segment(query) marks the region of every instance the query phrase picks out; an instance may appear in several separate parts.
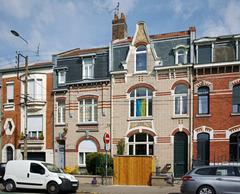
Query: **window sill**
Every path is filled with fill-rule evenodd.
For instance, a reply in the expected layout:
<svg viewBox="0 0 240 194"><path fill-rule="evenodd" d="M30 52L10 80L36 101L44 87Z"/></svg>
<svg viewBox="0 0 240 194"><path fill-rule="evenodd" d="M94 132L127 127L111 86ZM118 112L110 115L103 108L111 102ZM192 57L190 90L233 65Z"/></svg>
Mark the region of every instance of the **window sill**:
<svg viewBox="0 0 240 194"><path fill-rule="evenodd" d="M91 122L87 123L78 123L77 126L98 126L98 123L96 122L89 123Z"/></svg>
<svg viewBox="0 0 240 194"><path fill-rule="evenodd" d="M196 117L198 118L207 117L211 117L211 114L197 114Z"/></svg>
<svg viewBox="0 0 240 194"><path fill-rule="evenodd" d="M151 116L147 117L132 117L128 118L127 122L128 121L132 121L145 120L153 120L153 117Z"/></svg>
<svg viewBox="0 0 240 194"><path fill-rule="evenodd" d="M86 167L86 164L79 164L79 167Z"/></svg>
<svg viewBox="0 0 240 194"><path fill-rule="evenodd" d="M231 116L240 116L240 113L231 113Z"/></svg>
<svg viewBox="0 0 240 194"><path fill-rule="evenodd" d="M141 75L148 74L148 72L146 71L140 71L138 72L134 72L133 75Z"/></svg>
<svg viewBox="0 0 240 194"><path fill-rule="evenodd" d="M56 123L55 126L66 126L66 123Z"/></svg>
<svg viewBox="0 0 240 194"><path fill-rule="evenodd" d="M171 118L174 119L188 119L189 117L189 115L175 115Z"/></svg>

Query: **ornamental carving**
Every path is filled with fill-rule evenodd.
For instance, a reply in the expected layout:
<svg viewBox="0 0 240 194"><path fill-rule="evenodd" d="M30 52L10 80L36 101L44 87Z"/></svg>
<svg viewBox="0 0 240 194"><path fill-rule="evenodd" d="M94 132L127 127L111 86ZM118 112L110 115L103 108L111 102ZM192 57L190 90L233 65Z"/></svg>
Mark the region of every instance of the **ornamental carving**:
<svg viewBox="0 0 240 194"><path fill-rule="evenodd" d="M134 44L135 46L139 44L137 43L141 43L147 45L145 44L149 44L149 41L146 34L144 27L144 23L140 23L139 25L138 23L138 32L137 30L136 38Z"/></svg>
<svg viewBox="0 0 240 194"><path fill-rule="evenodd" d="M140 127L143 127L152 128L152 122L131 122L130 125L130 129L138 127L142 126Z"/></svg>

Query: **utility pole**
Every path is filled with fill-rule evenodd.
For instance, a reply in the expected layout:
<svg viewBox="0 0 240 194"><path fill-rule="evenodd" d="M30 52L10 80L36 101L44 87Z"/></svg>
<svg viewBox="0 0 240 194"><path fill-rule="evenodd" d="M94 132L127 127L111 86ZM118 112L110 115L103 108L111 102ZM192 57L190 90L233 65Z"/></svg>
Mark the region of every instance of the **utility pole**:
<svg viewBox="0 0 240 194"><path fill-rule="evenodd" d="M25 59L25 75L24 90L24 101L25 117L25 121L24 136L24 160L27 160L28 156L27 158L27 126L28 122L26 121L28 121L27 116L27 110L28 94L28 56L26 56Z"/></svg>
<svg viewBox="0 0 240 194"><path fill-rule="evenodd" d="M24 134L24 160L27 160L28 156L27 158L28 153L27 142L28 135L27 132L28 132L27 129L28 122L27 117L27 113L28 95L28 56L25 56L20 53L17 53L17 57L18 71L19 69L19 57L23 57L25 60L25 71L24 88L24 111L25 117ZM15 36L20 38L21 39L28 45L28 41L22 37L19 33L14 30L9 31Z"/></svg>
<svg viewBox="0 0 240 194"><path fill-rule="evenodd" d="M25 56L20 53L17 53L17 57L18 71L19 69L19 65L20 61L19 57L23 57L25 60L25 71L24 75L25 73L24 86L24 114L25 118L24 131L24 160L27 160L28 157L26 156L28 155L27 148L27 135L28 137L27 130L28 121L27 118L27 111L28 95L28 73L29 75L28 70L28 56Z"/></svg>

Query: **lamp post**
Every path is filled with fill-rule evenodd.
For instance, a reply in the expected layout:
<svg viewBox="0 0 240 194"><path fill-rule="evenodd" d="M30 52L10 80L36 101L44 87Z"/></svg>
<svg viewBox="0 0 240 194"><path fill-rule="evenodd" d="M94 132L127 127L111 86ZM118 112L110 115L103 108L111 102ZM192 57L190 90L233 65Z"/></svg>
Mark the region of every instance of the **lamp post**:
<svg viewBox="0 0 240 194"><path fill-rule="evenodd" d="M25 117L24 134L24 160L27 160L27 110L28 94L28 56L25 56L20 53L17 53L17 58L18 68L19 66L20 57L24 58L25 62L25 72L24 89L24 111ZM17 32L13 30L11 30L11 33L15 36L20 38L27 44L29 43Z"/></svg>

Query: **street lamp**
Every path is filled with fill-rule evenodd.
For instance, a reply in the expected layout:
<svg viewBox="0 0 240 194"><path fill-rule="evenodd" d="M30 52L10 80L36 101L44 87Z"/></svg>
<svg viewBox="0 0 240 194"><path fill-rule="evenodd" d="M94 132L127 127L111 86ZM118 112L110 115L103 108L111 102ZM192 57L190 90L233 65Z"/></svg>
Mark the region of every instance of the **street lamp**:
<svg viewBox="0 0 240 194"><path fill-rule="evenodd" d="M24 90L24 107L25 119L24 136L24 160L27 160L27 106L28 98L27 100L28 94L28 63L28 56L25 56L20 53L17 53L17 58L18 66L19 68L19 59L20 57L24 58L25 62L25 73ZM11 33L15 36L20 38L27 44L29 43L17 32L13 30L11 30Z"/></svg>

